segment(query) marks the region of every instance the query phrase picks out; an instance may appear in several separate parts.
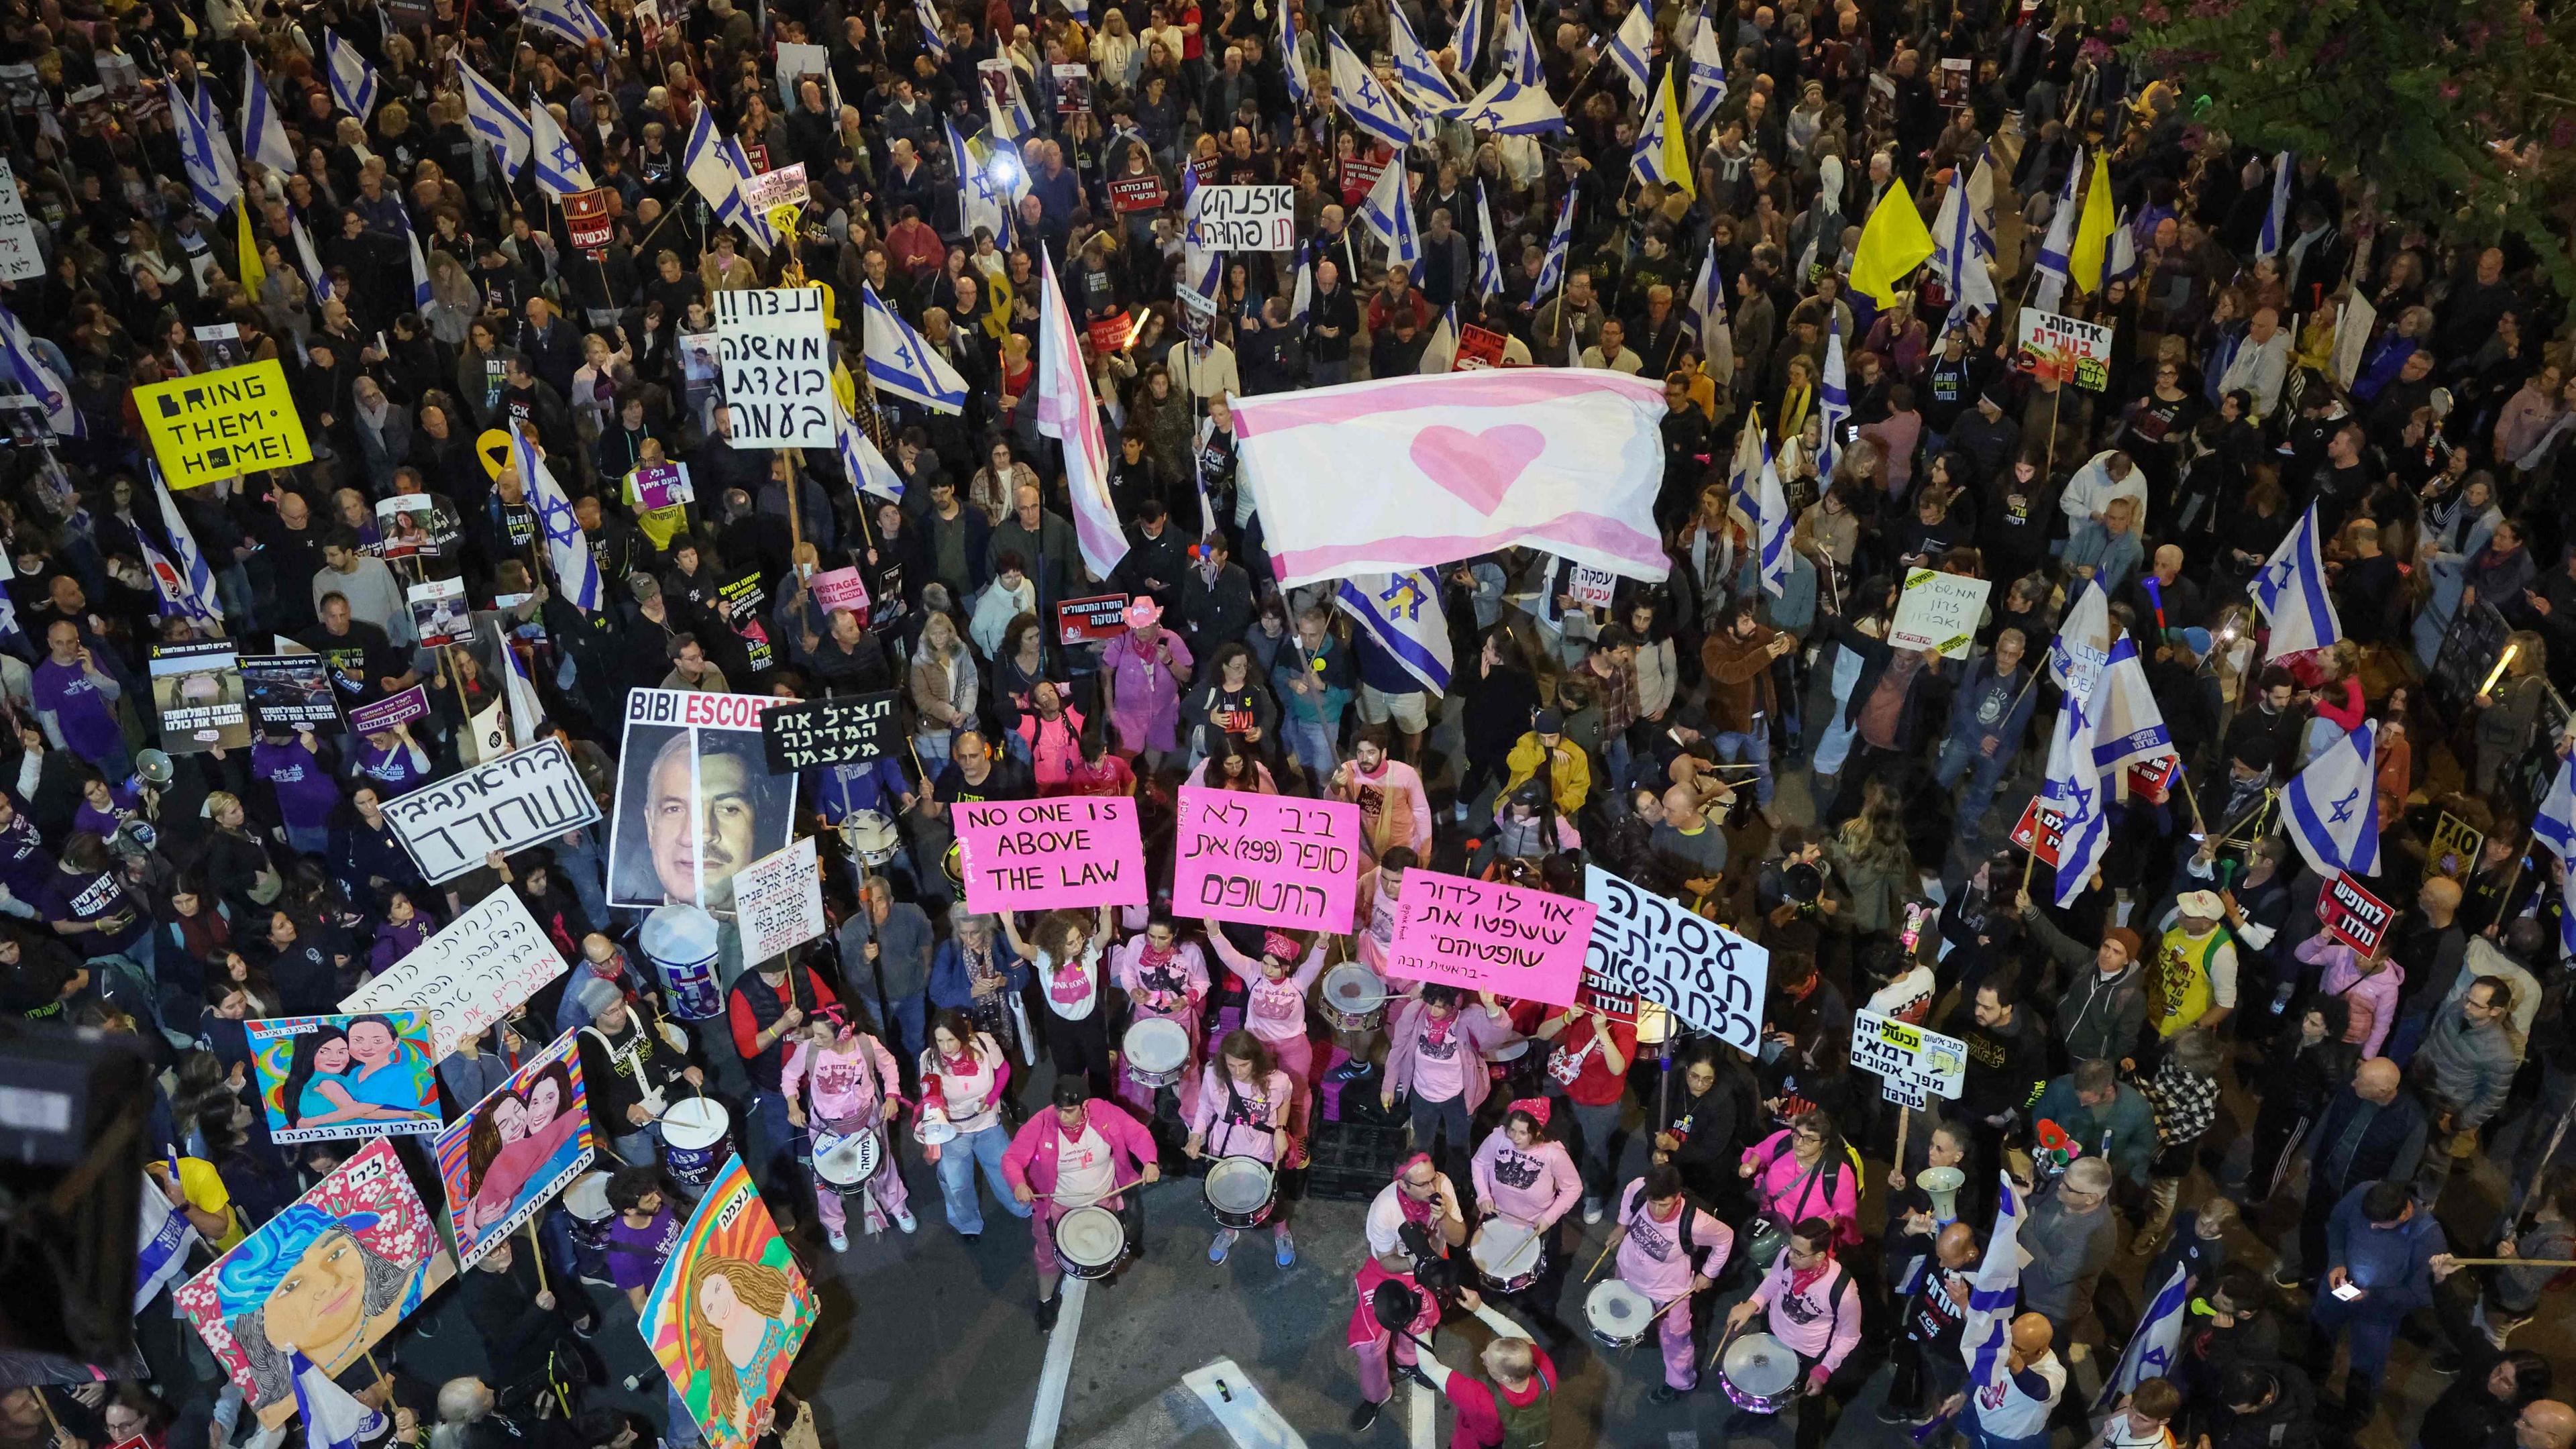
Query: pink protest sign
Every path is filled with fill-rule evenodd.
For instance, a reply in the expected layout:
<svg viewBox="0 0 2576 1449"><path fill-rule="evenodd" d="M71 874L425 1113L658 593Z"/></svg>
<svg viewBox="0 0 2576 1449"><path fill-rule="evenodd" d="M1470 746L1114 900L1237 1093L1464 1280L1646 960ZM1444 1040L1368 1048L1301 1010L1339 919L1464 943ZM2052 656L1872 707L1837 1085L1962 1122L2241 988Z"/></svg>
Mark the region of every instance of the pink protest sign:
<svg viewBox="0 0 2576 1449"><path fill-rule="evenodd" d="M1343 934L1352 928L1359 853L1359 806L1186 785L1179 790L1172 906L1177 915Z"/></svg>
<svg viewBox="0 0 2576 1449"><path fill-rule="evenodd" d="M856 567L845 567L816 574L810 583L816 601L824 610L851 609L865 622L870 606L870 596Z"/></svg>
<svg viewBox="0 0 2576 1449"><path fill-rule="evenodd" d="M1071 797L1036 801L959 802L951 807L959 840L969 909L979 913L1103 905L1143 905L1147 898L1142 847L1134 800L1127 798Z"/></svg>
<svg viewBox="0 0 2576 1449"><path fill-rule="evenodd" d="M1586 949L1597 908L1587 901L1418 869L1405 871L1395 933L1384 960L1387 975L1563 1005L1578 1003Z"/></svg>

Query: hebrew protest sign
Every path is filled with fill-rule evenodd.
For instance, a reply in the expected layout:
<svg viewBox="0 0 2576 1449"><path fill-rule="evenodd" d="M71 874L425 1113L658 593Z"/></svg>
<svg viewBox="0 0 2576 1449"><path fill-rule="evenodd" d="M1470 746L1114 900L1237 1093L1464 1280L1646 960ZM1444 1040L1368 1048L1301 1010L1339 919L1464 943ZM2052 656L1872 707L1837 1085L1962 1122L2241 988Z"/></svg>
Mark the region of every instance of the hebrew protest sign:
<svg viewBox="0 0 2576 1449"><path fill-rule="evenodd" d="M346 714L350 731L359 735L392 730L397 726L425 717L429 713L426 685L415 685L400 693L372 703L350 709Z"/></svg>
<svg viewBox="0 0 2576 1449"><path fill-rule="evenodd" d="M2106 389L2114 336L2112 327L2025 307L2020 313L2017 366L2035 376L2073 384L2085 390L2099 392Z"/></svg>
<svg viewBox="0 0 2576 1449"><path fill-rule="evenodd" d="M1890 624L1887 640L1892 648L1907 650L1935 650L1949 658L1964 658L1977 628L1992 581L1918 568L1908 572L1896 615Z"/></svg>
<svg viewBox="0 0 2576 1449"><path fill-rule="evenodd" d="M434 648L463 641L471 636L472 624L463 579L429 579L409 587L406 597L421 647Z"/></svg>
<svg viewBox="0 0 2576 1449"><path fill-rule="evenodd" d="M1344 934L1352 928L1359 860L1359 807L1353 804L1184 785L1178 795L1172 904L1177 913L1210 919Z"/></svg>
<svg viewBox="0 0 2576 1449"><path fill-rule="evenodd" d="M735 448L833 448L837 442L835 404L830 394L832 360L823 291L808 287L727 290L717 292L718 358L724 399L732 415L731 445Z"/></svg>
<svg viewBox="0 0 2576 1449"><path fill-rule="evenodd" d="M1851 1064L1881 1076L1891 1087L1901 1085L1911 1090L1906 1096L1890 1095L1890 1100L1905 1100L1910 1105L1920 1105L1911 1098L1927 1093L1955 1100L1963 1090L1967 1048L1962 1040L1862 1008L1854 1013Z"/></svg>
<svg viewBox="0 0 2576 1449"><path fill-rule="evenodd" d="M1190 197L1188 219L1193 243L1205 249L1227 251L1295 251L1297 244L1295 218L1294 188L1286 185L1217 185L1197 187Z"/></svg>
<svg viewBox="0 0 2576 1449"><path fill-rule="evenodd" d="M336 1138L429 1134L444 1126L438 1103L431 1013L409 1006L379 1013L264 1019L245 1024L271 1140L290 1143Z"/></svg>
<svg viewBox="0 0 2576 1449"><path fill-rule="evenodd" d="M1384 956L1387 975L1565 1005L1578 1002L1587 940L1593 928L1596 907L1585 901L1416 868L1405 873L1395 933Z"/></svg>
<svg viewBox="0 0 2576 1449"><path fill-rule="evenodd" d="M980 912L1108 905L1142 905L1147 899L1141 839L1134 800L1128 798L1070 797L1039 801L958 802L950 808L959 840L969 910Z"/></svg>
<svg viewBox="0 0 2576 1449"><path fill-rule="evenodd" d="M1752 941L1597 867L1586 867L1586 900L1596 907L1583 959L1589 973L1617 992L1664 1007L1689 1026L1708 1032L1745 1051L1756 1051L1767 984L1768 951ZM1407 873L1404 893L1412 895L1412 873Z"/></svg>
<svg viewBox="0 0 2576 1449"><path fill-rule="evenodd" d="M903 743L897 713L898 691L826 698L769 709L761 718L761 735L767 763L772 772L786 773L835 764L868 762L882 757Z"/></svg>
<svg viewBox="0 0 2576 1449"><path fill-rule="evenodd" d="M482 1033L569 966L512 890L498 890L471 907L388 970L380 973L339 1004L348 1013L384 1012L402 1006L425 1006L432 1014L435 1057L444 1059L463 1037Z"/></svg>
<svg viewBox="0 0 2576 1449"><path fill-rule="evenodd" d="M431 1218L389 1142L368 1143L298 1201L173 1292L174 1300L265 1427L276 1428L296 1415L296 1363L309 1360L308 1372L332 1376L350 1367L455 1273Z"/></svg>
<svg viewBox="0 0 2576 1449"><path fill-rule="evenodd" d="M596 1153L574 1032L569 1031L528 1059L510 1078L448 1126L437 1138L435 1153L460 1263L469 1268L585 1170Z"/></svg>
<svg viewBox="0 0 2576 1449"><path fill-rule="evenodd" d="M2010 841L2017 848L2032 852L2041 863L2054 868L2058 863L2062 840L2063 815L2042 808L2035 797L2026 806L2022 816L2010 835Z"/></svg>
<svg viewBox="0 0 2576 1449"><path fill-rule="evenodd" d="M1122 593L1059 601L1055 608L1060 643L1067 646L1083 643L1102 642L1128 632L1123 614L1130 597Z"/></svg>
<svg viewBox="0 0 2576 1449"><path fill-rule="evenodd" d="M2394 916L2393 909L2346 874L2339 873L2320 896L2315 910L2327 933L2367 957L2376 953Z"/></svg>
<svg viewBox="0 0 2576 1449"><path fill-rule="evenodd" d="M314 455L278 358L132 388L131 395L169 487L182 490L253 471L279 469L310 462Z"/></svg>
<svg viewBox="0 0 2576 1449"><path fill-rule="evenodd" d="M821 937L826 929L815 840L809 836L741 871L735 881L735 901L744 961L750 965L768 961L805 942Z"/></svg>
<svg viewBox="0 0 2576 1449"><path fill-rule="evenodd" d="M761 736L764 712L788 702L767 697L698 691L635 689L629 691L612 824L609 894L612 905L648 908L679 902L719 911L732 909L734 876L745 866L786 847L792 832L797 775L772 775Z"/></svg>
<svg viewBox="0 0 2576 1449"><path fill-rule="evenodd" d="M600 820L600 808L574 765L569 749L561 740L552 737L385 802L382 810L429 883L440 884L482 865L489 852L513 853Z"/></svg>
<svg viewBox="0 0 2576 1449"><path fill-rule="evenodd" d="M638 1326L710 1449L750 1449L760 1412L771 1403L817 1317L817 1303L809 1283L777 1229L740 1157L729 1158L695 1209L645 1301Z"/></svg>
<svg viewBox="0 0 2576 1449"><path fill-rule="evenodd" d="M160 722L163 750L175 755L207 752L216 748L243 749L250 743L246 685L238 666L237 645L224 641L152 646L148 667L155 711Z"/></svg>
<svg viewBox="0 0 2576 1449"><path fill-rule="evenodd" d="M46 274L44 256L40 249L20 190L7 162L0 159L0 282L14 283L34 280Z"/></svg>

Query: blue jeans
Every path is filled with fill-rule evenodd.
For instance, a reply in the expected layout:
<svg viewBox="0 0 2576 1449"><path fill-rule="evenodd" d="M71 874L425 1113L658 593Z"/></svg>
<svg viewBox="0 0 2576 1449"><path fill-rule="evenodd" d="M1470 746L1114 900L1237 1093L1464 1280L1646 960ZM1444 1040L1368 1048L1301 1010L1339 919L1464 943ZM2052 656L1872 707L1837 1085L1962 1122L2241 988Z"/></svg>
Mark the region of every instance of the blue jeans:
<svg viewBox="0 0 2576 1449"><path fill-rule="evenodd" d="M899 1065L914 1063L926 1044L926 1000L924 994L917 994L890 998L887 1003L892 1020L884 1024L889 1038L888 1044Z"/></svg>
<svg viewBox="0 0 2576 1449"><path fill-rule="evenodd" d="M1028 1219L1034 1209L1017 1201L1002 1170L1002 1160L1009 1144L1009 1133L998 1122L992 1127L954 1139L943 1146L936 1167L946 1215L951 1227L961 1234L980 1234L985 1228L974 1179L977 1166L980 1162L986 1180L1000 1206L1013 1217Z"/></svg>
<svg viewBox="0 0 2576 1449"><path fill-rule="evenodd" d="M1606 773L1603 781L1607 787L1624 791L1628 786L1628 777L1632 754L1625 732L1605 735L1600 742L1603 762Z"/></svg>
<svg viewBox="0 0 2576 1449"><path fill-rule="evenodd" d="M1311 385L1317 387L1337 385L1349 381L1349 362L1345 359L1340 361L1314 361L1311 365Z"/></svg>
<svg viewBox="0 0 2576 1449"><path fill-rule="evenodd" d="M1829 707L1825 724L1819 732L1810 764L1813 774L1834 775L1840 772L1847 758L1850 744L1857 732L1857 726L1846 722L1847 705L1862 668L1862 662L1855 651L1837 646L1830 675Z"/></svg>
<svg viewBox="0 0 2576 1449"><path fill-rule="evenodd" d="M805 1176L793 1153L806 1134L790 1127L786 1099L776 1091L755 1090L747 1099L743 1146L747 1168L755 1186L766 1193L775 1192L775 1200L791 1204L803 1201Z"/></svg>
<svg viewBox="0 0 2576 1449"><path fill-rule="evenodd" d="M2407 1312L2375 1305L2370 1295L2350 1304L2328 1293L2320 1293L2310 1307L2311 1324L2326 1342L2348 1327L2350 1334L2350 1379L2375 1385L2384 1372L2398 1328Z"/></svg>
<svg viewBox="0 0 2576 1449"><path fill-rule="evenodd" d="M1300 719L1284 711L1280 721L1291 756L1318 778L1329 775L1336 765L1336 728L1323 722Z"/></svg>
<svg viewBox="0 0 2576 1449"><path fill-rule="evenodd" d="M1936 771L1936 780L1945 791L1955 787L1964 773L1970 783L1955 820L1963 837L1973 839L1979 836L1985 816L2009 761L2000 742L1992 758L1980 751L1982 736L1955 735L1944 743Z"/></svg>
<svg viewBox="0 0 2576 1449"><path fill-rule="evenodd" d="M659 1163L659 1140L657 1126L649 1124L643 1128L611 1137L610 1146L617 1157L630 1166L651 1166Z"/></svg>
<svg viewBox="0 0 2576 1449"><path fill-rule="evenodd" d="M1711 743L1719 760L1725 763L1750 762L1760 767L1753 781L1756 807L1768 807L1772 801L1775 782L1770 767L1771 744L1767 730L1758 729L1752 732L1721 731L1712 736Z"/></svg>

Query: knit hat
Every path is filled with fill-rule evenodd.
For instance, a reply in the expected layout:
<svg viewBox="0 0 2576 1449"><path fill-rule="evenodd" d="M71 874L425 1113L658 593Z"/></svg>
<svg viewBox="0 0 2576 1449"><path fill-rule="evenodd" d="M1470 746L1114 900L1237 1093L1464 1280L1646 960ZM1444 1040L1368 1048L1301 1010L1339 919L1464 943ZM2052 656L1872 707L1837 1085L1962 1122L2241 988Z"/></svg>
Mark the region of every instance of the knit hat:
<svg viewBox="0 0 2576 1449"><path fill-rule="evenodd" d="M1560 711L1553 709L1543 709L1536 715L1533 725L1534 732L1542 736L1562 734L1564 726L1563 716Z"/></svg>
<svg viewBox="0 0 2576 1449"><path fill-rule="evenodd" d="M2124 926L2113 926L2104 933L2105 941L2119 945L2125 950L2128 961L2135 962L2142 958L2143 939L2137 931Z"/></svg>

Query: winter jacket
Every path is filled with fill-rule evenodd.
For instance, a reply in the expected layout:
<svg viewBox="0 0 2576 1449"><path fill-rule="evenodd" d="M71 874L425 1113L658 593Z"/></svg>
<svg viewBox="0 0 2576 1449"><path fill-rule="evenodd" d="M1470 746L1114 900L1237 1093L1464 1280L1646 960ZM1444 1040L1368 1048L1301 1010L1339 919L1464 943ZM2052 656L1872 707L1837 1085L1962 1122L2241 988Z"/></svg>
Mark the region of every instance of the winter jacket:
<svg viewBox="0 0 2576 1449"><path fill-rule="evenodd" d="M2501 1021L2471 1027L2460 1006L2448 1006L2437 1013L2409 1067L2412 1075L2437 1108L2450 1110L2454 1129L2474 1132L2504 1104L2519 1062L2516 1042Z"/></svg>
<svg viewBox="0 0 2576 1449"><path fill-rule="evenodd" d="M2319 987L2326 995L2340 997L2347 1003L2350 1023L2344 1039L2361 1045L2363 1057L2377 1057L2396 1018L2398 1000L2406 977L2404 968L2392 960L2383 969L2365 976L2360 970L2360 957L2352 948L2323 933L2300 944L2292 954L2303 963L2326 966Z"/></svg>

